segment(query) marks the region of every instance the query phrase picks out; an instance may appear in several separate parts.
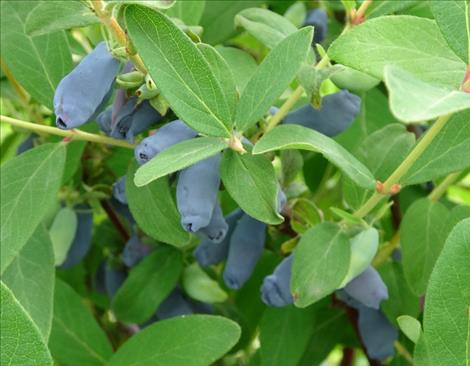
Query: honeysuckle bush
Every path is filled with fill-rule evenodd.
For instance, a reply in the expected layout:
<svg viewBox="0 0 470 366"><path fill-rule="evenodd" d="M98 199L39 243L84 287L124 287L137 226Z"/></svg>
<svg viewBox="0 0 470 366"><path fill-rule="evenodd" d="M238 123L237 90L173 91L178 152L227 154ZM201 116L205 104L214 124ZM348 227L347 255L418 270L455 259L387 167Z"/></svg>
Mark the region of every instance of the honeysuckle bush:
<svg viewBox="0 0 470 366"><path fill-rule="evenodd" d="M182 365L419 365L465 365L469 364L470 285L470 4L466 0L219 1L141 0L23 1L1 1L1 363L7 365Z"/></svg>

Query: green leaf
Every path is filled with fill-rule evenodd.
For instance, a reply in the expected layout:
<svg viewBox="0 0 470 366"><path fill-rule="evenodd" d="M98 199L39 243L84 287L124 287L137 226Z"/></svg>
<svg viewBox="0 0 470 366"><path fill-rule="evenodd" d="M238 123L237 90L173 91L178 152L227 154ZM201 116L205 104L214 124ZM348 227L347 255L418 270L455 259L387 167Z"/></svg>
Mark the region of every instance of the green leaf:
<svg viewBox="0 0 470 366"><path fill-rule="evenodd" d="M368 91L379 84L380 80L369 75L346 66L340 64L336 64L338 71L331 75L331 79L338 88L343 89L347 89L350 91L357 93Z"/></svg>
<svg viewBox="0 0 470 366"><path fill-rule="evenodd" d="M421 311L420 308L420 298L414 294L405 279L403 271L403 267L401 263L393 261L388 261L379 267L379 272L382 279L385 283L388 289L389 298L381 302L381 308L391 322L395 323L398 316L403 315L408 315L412 317L418 317Z"/></svg>
<svg viewBox="0 0 470 366"><path fill-rule="evenodd" d="M303 165L303 157L300 151L294 150L285 150L281 151L280 155L282 171L282 183L286 186L295 180L296 176L302 171Z"/></svg>
<svg viewBox="0 0 470 366"><path fill-rule="evenodd" d="M243 10L235 16L235 25L243 27L253 36L266 46L269 48L273 48L284 39L291 34L296 32L297 28L286 18L276 13L266 9L256 8L249 8Z"/></svg>
<svg viewBox="0 0 470 366"><path fill-rule="evenodd" d="M246 8L255 7L263 4L266 0L246 0L242 1L236 0L221 0L217 1L211 0L210 5L205 7L201 23L204 29L203 37L203 41L214 45L221 43L232 36L235 32L234 16L242 10Z"/></svg>
<svg viewBox="0 0 470 366"><path fill-rule="evenodd" d="M194 263L184 269L183 278L183 286L187 294L193 299L207 303L214 303L226 301L228 297L226 292L219 286L218 282L209 277L207 273L199 267L198 263Z"/></svg>
<svg viewBox="0 0 470 366"><path fill-rule="evenodd" d="M231 118L233 117L238 97L234 79L230 68L225 60L218 52L215 48L207 44L201 43L197 44L197 46L205 58L214 73L216 79L219 83L221 89L229 105Z"/></svg>
<svg viewBox="0 0 470 366"><path fill-rule="evenodd" d="M467 153L470 151L470 128L468 128L468 121L470 121L470 109L453 115L427 148L420 156L401 180L401 184L407 185L427 182L427 181L442 177L450 173L465 169L470 166L470 154Z"/></svg>
<svg viewBox="0 0 470 366"><path fill-rule="evenodd" d="M126 191L129 207L135 219L139 226L146 234L155 239L178 247L182 247L188 244L191 236L181 228L180 218L167 177L160 178L142 187L137 187L134 183L133 177L137 168L137 163L133 162L130 166L126 177Z"/></svg>
<svg viewBox="0 0 470 366"><path fill-rule="evenodd" d="M0 14L2 26L1 39L1 50L2 58L18 81L34 99L51 109L55 88L60 81L73 67L71 53L65 32L61 31L35 37L26 36L25 25L28 14L38 5L39 1L2 1Z"/></svg>
<svg viewBox="0 0 470 366"><path fill-rule="evenodd" d="M177 366L205 366L210 365L230 350L240 337L240 328L236 323L224 317L207 315L190 315L192 316L178 317L158 322L146 328L132 337L117 351L107 366L143 366L154 365Z"/></svg>
<svg viewBox="0 0 470 366"><path fill-rule="evenodd" d="M442 1L432 0L430 2L430 6L435 19L443 35L451 49L464 61L468 64L470 64L470 6L467 0L448 0L444 2Z"/></svg>
<svg viewBox="0 0 470 366"><path fill-rule="evenodd" d="M344 174L361 187L369 189L374 189L375 185L375 180L370 171L347 151L333 140L313 130L301 126L291 125L279 126L266 134L255 146L253 150L253 154L260 154L271 151L289 149L299 149L312 151L320 153L333 164L337 166Z"/></svg>
<svg viewBox="0 0 470 366"><path fill-rule="evenodd" d="M314 322L316 309L313 306L306 309L299 309L291 305L283 308L267 308L260 322L260 341L261 365L266 366L297 366L313 331L310 325Z"/></svg>
<svg viewBox="0 0 470 366"><path fill-rule="evenodd" d="M129 276L120 288L113 299L112 308L117 318L123 322L136 323L142 323L149 319L156 310L159 305L167 296L175 286L182 271L182 257L180 252L170 247L158 247L154 252L146 257L135 267L130 272Z"/></svg>
<svg viewBox="0 0 470 366"><path fill-rule="evenodd" d="M77 222L77 215L73 209L65 207L58 211L50 228L49 231L50 238L54 249L55 265L58 266L62 264L65 260L69 249L76 234Z"/></svg>
<svg viewBox="0 0 470 366"><path fill-rule="evenodd" d="M454 228L447 239L441 254L432 272L426 297L423 326L425 339L430 363L416 362L416 366L441 365L468 365L469 348L470 294L467 287L470 282L470 270L468 265L470 258L470 219L465 219Z"/></svg>
<svg viewBox="0 0 470 366"><path fill-rule="evenodd" d="M257 66L256 62L251 55L244 51L236 48L231 47L217 46L216 49L222 56L228 64L233 74L238 91L241 93L252 76L256 70Z"/></svg>
<svg viewBox="0 0 470 366"><path fill-rule="evenodd" d="M240 98L236 113L235 123L239 131L243 131L257 122L268 110L285 90L296 75L301 65L305 60L310 47L313 35L313 31L311 27L306 27L292 34L279 43L268 55L259 66L246 86Z"/></svg>
<svg viewBox="0 0 470 366"><path fill-rule="evenodd" d="M84 150L87 143L86 141L71 141L66 144L66 159L64 167L64 175L63 173L62 183L69 183L69 182L77 171L81 166L81 158Z"/></svg>
<svg viewBox="0 0 470 366"><path fill-rule="evenodd" d="M393 0L374 0L370 5L367 10L366 15L367 18L372 18L376 17L390 14L405 10L418 4L421 0L403 0L399 1Z"/></svg>
<svg viewBox="0 0 470 366"><path fill-rule="evenodd" d="M1 352L0 361L2 365L28 366L45 365L53 365L53 361L42 336L37 327L24 309L15 297L11 290L2 281L0 282L1 310L0 320L1 328L0 344Z"/></svg>
<svg viewBox="0 0 470 366"><path fill-rule="evenodd" d="M35 36L62 30L73 28L84 27L89 25L96 24L100 22L90 8L81 1L69 1L64 1L42 2L30 12L26 20L25 29L26 33L31 36Z"/></svg>
<svg viewBox="0 0 470 366"><path fill-rule="evenodd" d="M305 307L321 299L330 294L340 286L348 271L350 260L350 244L348 239L342 231L339 225L331 222L325 222L310 229L303 234L295 250L293 262L291 286L295 301L295 305L299 307Z"/></svg>
<svg viewBox="0 0 470 366"><path fill-rule="evenodd" d="M227 150L223 155L221 163L221 176L224 186L231 196L246 213L259 220L274 225L281 223L284 219L277 212L277 201L278 187L273 166L269 160L262 156L254 156L248 153L241 155L232 150Z"/></svg>
<svg viewBox="0 0 470 366"><path fill-rule="evenodd" d="M143 186L157 179L180 170L212 156L227 148L227 144L223 139L211 137L201 137L184 141L180 143L173 145L159 153L155 157L145 164L138 168L135 174L134 182L137 187Z"/></svg>
<svg viewBox="0 0 470 366"><path fill-rule="evenodd" d="M92 366L105 365L113 352L111 345L104 332L99 326L82 298L67 284L59 279L56 279L55 293L54 298L54 310L53 325L49 343L50 350L55 359L62 364L73 366L81 366L86 365Z"/></svg>
<svg viewBox="0 0 470 366"><path fill-rule="evenodd" d="M286 11L284 15L285 18L287 19L298 28L302 27L307 14L307 10L305 4L302 2L294 2Z"/></svg>
<svg viewBox="0 0 470 366"><path fill-rule="evenodd" d="M405 277L413 292L418 295L424 294L433 268L443 246L445 237L442 236L445 231L445 225L449 212L447 208L442 204L438 202L433 202L426 198L415 201L408 209L400 225L400 230L402 257Z"/></svg>
<svg viewBox="0 0 470 366"><path fill-rule="evenodd" d="M200 0L196 1L178 1L165 13L171 17L176 17L180 19L187 25L199 25L206 4L206 0Z"/></svg>
<svg viewBox="0 0 470 366"><path fill-rule="evenodd" d="M310 64L304 64L302 65L298 74L298 80L305 90L311 103L316 107L319 108L321 107L321 89L323 82L329 79L333 75L342 69L336 65L320 69L317 69Z"/></svg>
<svg viewBox="0 0 470 366"><path fill-rule="evenodd" d="M132 4L139 5L155 10L165 10L171 8L176 2L176 0L120 0L109 0L105 3L108 7L118 5Z"/></svg>
<svg viewBox="0 0 470 366"><path fill-rule="evenodd" d="M385 66L384 75L385 82L389 91L391 109L396 118L407 123L424 121L436 118L440 116L458 112L466 109L470 109L470 93L467 93L442 87L438 87L420 80L410 73L395 66Z"/></svg>
<svg viewBox="0 0 470 366"><path fill-rule="evenodd" d="M419 321L415 318L408 315L398 316L397 321L399 326L402 331L412 342L416 344L418 341L421 335L421 325Z"/></svg>
<svg viewBox="0 0 470 366"><path fill-rule="evenodd" d="M1 181L1 225L0 229L1 235L1 274L13 260L32 235L38 225L54 204L61 181L63 172L65 157L65 147L61 144L45 144L26 152L10 160L3 164L0 171Z"/></svg>
<svg viewBox="0 0 470 366"><path fill-rule="evenodd" d="M202 133L215 136L230 136L232 126L232 122L229 104L225 97L220 85L205 58L188 36L181 31L166 15L144 7L131 5L125 8L125 16L128 32L144 62L149 72L162 94L169 103L176 114L189 125Z"/></svg>
<svg viewBox="0 0 470 366"><path fill-rule="evenodd" d="M328 51L329 56L336 61L350 67L369 74L374 77L382 79L385 65L396 65L413 74L418 78L426 82L430 82L442 86L457 89L462 82L466 69L465 63L461 60L449 49L436 24L433 20L418 17L402 15L398 16L386 16L369 20L345 33L332 44Z"/></svg>
<svg viewBox="0 0 470 366"><path fill-rule="evenodd" d="M379 241L379 232L374 228L370 228L361 232L350 239L351 245L351 250L350 261L347 274L339 287L344 287L353 279L366 270L371 263L377 252Z"/></svg>
<svg viewBox="0 0 470 366"><path fill-rule="evenodd" d="M41 334L43 339L47 341L51 330L53 306L54 278L55 274L54 261L54 254L52 248L52 244L47 231L42 225L40 225L12 263L8 266L2 276L2 280L10 289L27 314L31 317Z"/></svg>

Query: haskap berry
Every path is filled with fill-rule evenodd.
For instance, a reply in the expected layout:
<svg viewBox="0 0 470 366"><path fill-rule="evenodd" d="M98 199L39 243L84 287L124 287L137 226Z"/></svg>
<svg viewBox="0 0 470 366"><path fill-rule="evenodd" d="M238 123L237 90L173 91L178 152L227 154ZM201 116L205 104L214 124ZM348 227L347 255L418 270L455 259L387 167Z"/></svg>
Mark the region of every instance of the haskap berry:
<svg viewBox="0 0 470 366"><path fill-rule="evenodd" d="M229 250L223 276L225 284L232 289L240 289L250 277L263 252L266 234L266 224L253 218L245 213L238 222L230 238Z"/></svg>
<svg viewBox="0 0 470 366"><path fill-rule="evenodd" d="M296 124L313 129L327 136L333 137L339 134L348 128L357 116L360 110L361 98L355 95L346 90L342 90L333 94L326 95L322 100L322 104L320 109L315 109L310 103L287 114L283 121L286 124Z"/></svg>
<svg viewBox="0 0 470 366"><path fill-rule="evenodd" d="M57 87L54 97L54 111L56 115L56 126L62 129L69 129L78 127L88 122L94 118L104 106L112 91L112 86L120 66L120 62L109 53L106 43L102 42L96 46L94 50L82 59L80 63L67 75L61 80Z"/></svg>
<svg viewBox="0 0 470 366"><path fill-rule="evenodd" d="M109 298L113 298L116 293L122 285L127 278L128 274L126 270L117 267L108 262L105 268L105 285L106 291L109 297Z"/></svg>
<svg viewBox="0 0 470 366"><path fill-rule="evenodd" d="M290 286L292 266L293 254L292 254L282 260L280 264L276 267L273 273L264 279L261 289L261 297L263 302L267 305L275 307L282 307L293 303L293 299Z"/></svg>
<svg viewBox="0 0 470 366"><path fill-rule="evenodd" d="M156 131L156 133L142 140L139 145L135 148L134 152L137 162L141 165L150 160L159 153L169 147L179 142L193 138L197 136L197 132L190 128L182 120L175 120L163 126Z"/></svg>
<svg viewBox="0 0 470 366"><path fill-rule="evenodd" d="M182 227L189 232L196 232L209 225L214 208L216 204L220 181L219 167L220 163L220 154L211 157L198 162L179 172L176 193L177 207L180 214Z"/></svg>
<svg viewBox="0 0 470 366"><path fill-rule="evenodd" d="M228 230L228 225L223 215L223 213L219 203L216 203L209 223L206 227L202 228L199 232L207 237L211 241L214 243L219 243L224 240Z"/></svg>
<svg viewBox="0 0 470 366"><path fill-rule="evenodd" d="M121 176L112 186L112 194L115 199L126 206L128 203L126 192L126 176Z"/></svg>
<svg viewBox="0 0 470 366"><path fill-rule="evenodd" d="M358 328L362 341L369 357L376 360L383 361L394 354L394 343L398 338L398 330L394 327L380 310L374 309L361 305L358 310L359 311Z"/></svg>
<svg viewBox="0 0 470 366"><path fill-rule="evenodd" d="M112 107L108 107L103 111L96 117L96 121L99 126L101 131L103 131L106 135L110 135L112 130Z"/></svg>
<svg viewBox="0 0 470 366"><path fill-rule="evenodd" d="M69 268L81 262L88 252L91 246L93 226L93 212L91 207L87 204L79 204L74 207L77 217L77 225L75 235L71 245L67 253L66 258L60 268Z"/></svg>
<svg viewBox="0 0 470 366"><path fill-rule="evenodd" d="M368 307L379 310L381 301L388 299L388 289L377 271L370 265L366 270L352 280L344 287L344 291L355 300Z"/></svg>
<svg viewBox="0 0 470 366"><path fill-rule="evenodd" d="M221 262L227 257L230 240L230 238L235 228L238 221L241 217L243 215L243 211L240 209L236 209L224 218L228 225L228 229L224 239L219 243L215 243L207 238L202 239L199 245L195 250L193 254L199 264L204 268L214 264L217 264Z"/></svg>
<svg viewBox="0 0 470 366"><path fill-rule="evenodd" d="M322 9L313 9L308 12L305 20L303 26L314 26L314 32L313 43L321 43L326 37L328 30L328 16L326 12Z"/></svg>
<svg viewBox="0 0 470 366"><path fill-rule="evenodd" d="M168 319L173 317L192 314L194 311L190 303L184 298L183 294L179 288L175 288L168 296L159 306L156 312L156 316L158 320Z"/></svg>
<svg viewBox="0 0 470 366"><path fill-rule="evenodd" d="M33 148L34 146L34 140L39 136L34 133L31 133L23 140L17 148L16 153L16 155L19 155L26 151L27 151Z"/></svg>
<svg viewBox="0 0 470 366"><path fill-rule="evenodd" d="M150 251L150 247L142 242L136 233L133 233L129 240L126 243L124 249L122 253L122 262L128 267L133 267L139 263Z"/></svg>

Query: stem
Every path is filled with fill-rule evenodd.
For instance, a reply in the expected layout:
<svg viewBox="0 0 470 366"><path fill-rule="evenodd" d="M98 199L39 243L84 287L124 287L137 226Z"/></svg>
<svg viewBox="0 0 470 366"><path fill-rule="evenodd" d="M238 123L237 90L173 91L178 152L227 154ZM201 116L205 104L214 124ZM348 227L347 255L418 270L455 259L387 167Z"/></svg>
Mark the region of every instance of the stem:
<svg viewBox="0 0 470 366"><path fill-rule="evenodd" d="M129 240L130 236L127 230L123 224L122 223L120 219L116 214L114 209L112 207L107 201L101 199L100 203L102 207L106 213L108 217L119 233L125 243Z"/></svg>
<svg viewBox="0 0 470 366"><path fill-rule="evenodd" d="M96 14L100 19L100 20L112 33L120 45L127 48L128 44L128 39L126 34L119 24L115 18L107 13L104 9L104 4L102 0L92 0L91 3ZM138 54L133 55L129 55L129 57L132 61L138 70L146 74L147 72L146 68L141 58Z"/></svg>
<svg viewBox="0 0 470 366"><path fill-rule="evenodd" d="M400 233L401 232L397 231L394 236L389 243L383 246L377 254L372 263L373 267L377 268L378 267L383 264L396 248L398 248L400 243Z"/></svg>
<svg viewBox="0 0 470 366"><path fill-rule="evenodd" d="M433 190L429 195L428 197L431 201L435 202L438 201L441 196L446 192L448 187L456 181L459 177L461 173L462 172L457 172L449 175L436 187Z"/></svg>
<svg viewBox="0 0 470 366"><path fill-rule="evenodd" d="M414 364L413 359L413 358L408 351L399 341L395 341L394 344L395 348L400 355L407 361L412 365Z"/></svg>
<svg viewBox="0 0 470 366"><path fill-rule="evenodd" d="M104 144L122 147L132 149L136 147L124 140L120 140L108 137L90 133L75 129L69 130L64 130L54 127L42 125L16 119L2 115L0 115L0 121L11 125L33 131L66 137L72 140L80 140Z"/></svg>
<svg viewBox="0 0 470 366"><path fill-rule="evenodd" d="M373 0L365 0L361 5L357 11L355 15L354 19L359 19L363 18L366 12L368 7L371 5L372 1Z"/></svg>
<svg viewBox="0 0 470 366"><path fill-rule="evenodd" d="M266 133L271 130L278 125L283 118L287 115L290 110L296 103L302 95L304 91L303 87L299 85L295 91L291 94L274 116L270 119L268 124L265 130L265 134Z"/></svg>
<svg viewBox="0 0 470 366"><path fill-rule="evenodd" d="M414 163L422 154L445 125L451 115L446 115L438 118L436 121L428 131L416 145L412 151L400 165L389 177L383 184L383 192L390 192L390 188L395 184L399 183L400 179L407 173ZM354 214L354 216L361 218L365 216L381 201L384 196L382 193L375 192L364 205L357 210Z"/></svg>

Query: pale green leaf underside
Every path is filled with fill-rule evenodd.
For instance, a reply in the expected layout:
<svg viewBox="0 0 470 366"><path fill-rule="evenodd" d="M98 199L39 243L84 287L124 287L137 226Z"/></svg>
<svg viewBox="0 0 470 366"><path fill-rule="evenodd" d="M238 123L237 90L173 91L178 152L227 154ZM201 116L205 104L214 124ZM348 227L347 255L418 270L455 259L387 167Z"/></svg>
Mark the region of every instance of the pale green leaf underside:
<svg viewBox="0 0 470 366"><path fill-rule="evenodd" d="M53 205L61 182L65 159L65 147L61 144L45 144L26 152L8 161L0 169L1 191L1 213L0 217L1 223L0 231L1 263L1 273L11 263L21 249L25 245L44 216Z"/></svg>
<svg viewBox="0 0 470 366"><path fill-rule="evenodd" d="M54 264L54 254L52 248L52 244L47 231L43 225L39 225L31 237L15 259L7 268L1 277L5 283L11 290L19 302L32 319L38 328L43 338L47 341L51 330L53 306L53 300L55 269Z"/></svg>
<svg viewBox="0 0 470 366"><path fill-rule="evenodd" d="M384 79L389 91L390 104L392 112L398 120L410 123L424 121L436 118L440 116L457 112L470 108L470 93L466 93L461 91L435 86L426 82L421 81L412 74L396 66L386 66L384 70Z"/></svg>
<svg viewBox="0 0 470 366"><path fill-rule="evenodd" d="M421 335L421 325L419 321L415 318L408 315L402 315L397 318L397 321L400 328L403 332L413 343L417 344L419 339Z"/></svg>
<svg viewBox="0 0 470 366"><path fill-rule="evenodd" d="M1 350L0 363L3 365L28 366L33 366L42 365L47 366L53 364L52 358L42 337L36 325L15 297L11 290L2 281L0 282L1 310L0 322L1 326L0 346Z"/></svg>
<svg viewBox="0 0 470 366"><path fill-rule="evenodd" d="M210 157L227 148L226 142L222 138L206 137L201 137L184 141L168 148L158 154L148 162L137 169L134 179L134 183L138 187L145 185L159 178L180 170L200 161Z"/></svg>
<svg viewBox="0 0 470 366"><path fill-rule="evenodd" d="M375 179L369 170L345 149L333 140L313 130L301 126L289 125L277 127L264 136L255 146L253 150L253 154L261 154L270 151L288 149L302 149L321 153L327 159L333 164L337 166L342 172L358 185L367 189L374 189L375 185Z"/></svg>
<svg viewBox="0 0 470 366"><path fill-rule="evenodd" d="M450 88L458 89L465 75L466 65L448 46L434 20L413 16L399 15L397 16L387 16L371 19L339 37L330 47L328 51L329 56L336 61L382 80L385 65L396 65L410 72L423 81Z"/></svg>
<svg viewBox="0 0 470 366"><path fill-rule="evenodd" d="M107 366L147 366L151 365L172 366L203 366L210 365L230 350L239 339L241 332L240 327L234 322L224 317L208 315L190 315L192 316L177 317L155 323L135 335L120 347Z"/></svg>
<svg viewBox="0 0 470 366"><path fill-rule="evenodd" d="M176 1L172 7L166 11L166 14L171 17L176 17L183 21L187 25L198 25L202 16L206 4L205 0L199 0L197 1Z"/></svg>
<svg viewBox="0 0 470 366"><path fill-rule="evenodd" d="M125 16L128 32L147 68L150 74L178 117L195 129L204 134L215 136L230 136L232 122L229 104L207 61L197 47L186 34L181 31L168 17L161 13L141 6L131 5L125 9Z"/></svg>

